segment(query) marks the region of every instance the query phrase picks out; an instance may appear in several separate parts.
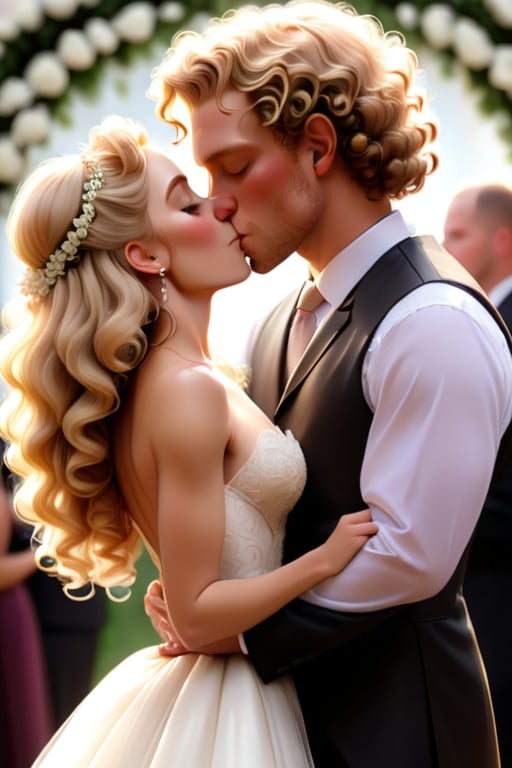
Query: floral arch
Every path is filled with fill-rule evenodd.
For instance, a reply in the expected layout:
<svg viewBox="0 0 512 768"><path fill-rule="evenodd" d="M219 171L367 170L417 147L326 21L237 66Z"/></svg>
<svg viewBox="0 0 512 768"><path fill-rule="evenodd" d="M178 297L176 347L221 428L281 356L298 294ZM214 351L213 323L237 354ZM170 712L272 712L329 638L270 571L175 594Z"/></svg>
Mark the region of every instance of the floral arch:
<svg viewBox="0 0 512 768"><path fill-rule="evenodd" d="M205 17L221 14L231 6L242 3L238 0L87 0L2 0L9 12L0 12L0 193L8 194L25 173L25 152L30 145L46 143L53 122L72 123L72 94L79 90L93 98L106 64L112 58L127 64L140 56L151 57L154 45L165 45L179 28L200 25ZM512 152L512 3L508 0L448 0L441 2L426 0L353 0L352 4L361 12L374 14L381 20L385 29L397 29L403 32L412 47L426 47L439 56L448 75L456 64L477 94L479 106L483 113L499 116L499 133Z"/></svg>

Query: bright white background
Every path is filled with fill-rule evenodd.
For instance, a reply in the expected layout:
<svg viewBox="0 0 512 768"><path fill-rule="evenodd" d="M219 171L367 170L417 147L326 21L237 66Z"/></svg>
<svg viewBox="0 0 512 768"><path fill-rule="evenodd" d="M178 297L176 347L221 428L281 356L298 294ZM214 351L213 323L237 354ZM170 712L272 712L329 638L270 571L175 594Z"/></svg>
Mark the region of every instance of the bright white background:
<svg viewBox="0 0 512 768"><path fill-rule="evenodd" d="M440 74L438 64L431 54L419 54L425 82L432 94L432 107L439 117L441 128L439 147L441 162L439 170L429 179L421 192L398 204L413 231L419 234L431 233L442 240L442 226L447 205L453 193L462 185L478 181L499 181L512 186L512 167L507 148L499 141L495 122L480 114L475 105L475 97L466 87L462 78L446 78ZM152 67L161 57L157 54L153 62L142 62L127 71L113 61L109 66L98 96L92 103L82 96L75 96L73 112L74 124L72 128L54 126L49 144L31 150L29 157L30 168L50 155L73 153L86 141L89 128L110 114L116 113L137 119L145 125L154 143L169 152L174 160L185 169L197 191L206 193L205 175L194 170L189 151L186 147L172 148L172 130L156 118L153 103L146 96ZM253 275L243 284L219 292L215 298L212 313L211 338L213 351L232 360L240 359L248 332L255 319L269 308L303 278L305 269L303 261L296 254L269 275ZM5 210L0 212L0 303L4 303L15 291L20 270L8 246L5 235ZM126 96L120 96L119 82L124 83Z"/></svg>

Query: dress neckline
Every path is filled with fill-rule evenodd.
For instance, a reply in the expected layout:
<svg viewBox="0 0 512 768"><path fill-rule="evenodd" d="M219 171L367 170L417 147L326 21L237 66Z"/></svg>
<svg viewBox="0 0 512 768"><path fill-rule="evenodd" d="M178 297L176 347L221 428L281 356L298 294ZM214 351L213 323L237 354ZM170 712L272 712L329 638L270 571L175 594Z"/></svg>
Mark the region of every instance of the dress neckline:
<svg viewBox="0 0 512 768"><path fill-rule="evenodd" d="M255 447L246 461L235 473L225 485L225 487L235 490L235 483L251 463L259 448L262 441L266 435L271 434L284 437L286 435L277 427L267 427L260 432L256 441Z"/></svg>

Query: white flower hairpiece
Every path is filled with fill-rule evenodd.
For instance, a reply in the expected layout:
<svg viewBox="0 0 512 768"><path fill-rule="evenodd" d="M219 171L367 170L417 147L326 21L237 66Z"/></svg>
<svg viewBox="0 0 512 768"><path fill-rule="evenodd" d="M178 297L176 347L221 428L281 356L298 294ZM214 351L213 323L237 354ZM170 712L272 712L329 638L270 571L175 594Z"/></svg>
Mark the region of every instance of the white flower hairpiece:
<svg viewBox="0 0 512 768"><path fill-rule="evenodd" d="M79 260L78 250L82 241L86 238L96 213L93 203L97 193L105 184L104 174L98 162L95 161L89 164L89 170L90 176L83 186L82 205L79 216L73 219L73 225L75 229L67 232L66 240L51 255L43 268L33 269L27 268L19 283L21 293L31 297L45 297L56 282L58 277L64 276L69 266L76 264Z"/></svg>

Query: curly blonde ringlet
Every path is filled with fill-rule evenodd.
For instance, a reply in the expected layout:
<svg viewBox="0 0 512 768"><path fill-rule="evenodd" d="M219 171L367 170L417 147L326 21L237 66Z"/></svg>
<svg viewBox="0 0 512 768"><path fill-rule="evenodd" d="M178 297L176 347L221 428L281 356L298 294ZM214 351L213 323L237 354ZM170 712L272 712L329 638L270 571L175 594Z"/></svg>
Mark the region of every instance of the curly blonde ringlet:
<svg viewBox="0 0 512 768"><path fill-rule="evenodd" d="M140 539L127 513L116 482L110 447L111 416L119 409L123 387L130 372L143 360L149 345L145 331L158 316L159 303L126 262L123 247L131 239L141 239L152 231L147 213L146 133L134 123L113 119L92 130L89 144L80 156L44 162L23 184L13 204L8 221L8 234L13 251L29 268L40 269L63 239L79 209L89 161L98 161L106 181L94 199L95 219L80 246L79 261L60 278L46 296L29 298L24 304L22 319L8 329L0 342L0 371L11 391L0 408L0 432L10 444L7 459L11 468L22 480L15 497L16 512L43 534L36 556L39 565L58 575L70 590L92 582L105 587L128 586L135 580L135 562L140 552Z"/></svg>
<svg viewBox="0 0 512 768"><path fill-rule="evenodd" d="M300 139L307 119L311 114L321 112L332 120L338 136L338 151L370 199L401 198L422 188L426 176L437 167L438 159L432 145L437 136L436 120L425 113L426 93L416 83L417 57L398 32L385 33L378 19L368 15L359 16L347 3L334 4L319 0L261 7L249 6L227 12L222 18L213 20L204 32L185 31L177 34L161 65L154 70L150 94L157 102L157 114L176 128L179 138L187 131L185 125L172 111L178 98L193 108L214 96L221 109L223 93L231 87L246 93L262 124L273 127L277 137L292 150Z"/></svg>

